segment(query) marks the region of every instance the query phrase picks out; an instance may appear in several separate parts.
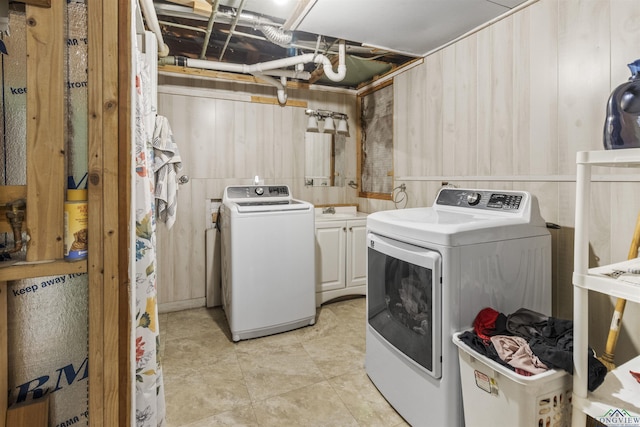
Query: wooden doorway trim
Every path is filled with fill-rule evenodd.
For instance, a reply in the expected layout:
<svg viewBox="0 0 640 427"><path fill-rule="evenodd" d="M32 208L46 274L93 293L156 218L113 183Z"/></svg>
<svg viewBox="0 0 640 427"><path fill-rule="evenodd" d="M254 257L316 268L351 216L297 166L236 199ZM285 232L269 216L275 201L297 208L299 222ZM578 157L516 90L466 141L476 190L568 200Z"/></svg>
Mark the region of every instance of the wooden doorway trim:
<svg viewBox="0 0 640 427"><path fill-rule="evenodd" d="M131 27L132 6L130 0L92 0L88 5L88 54L89 178L89 227L90 231L88 268L89 278L89 420L91 427L130 425L132 400L131 391L130 355L129 264L129 234L131 146L131 60L132 56Z"/></svg>

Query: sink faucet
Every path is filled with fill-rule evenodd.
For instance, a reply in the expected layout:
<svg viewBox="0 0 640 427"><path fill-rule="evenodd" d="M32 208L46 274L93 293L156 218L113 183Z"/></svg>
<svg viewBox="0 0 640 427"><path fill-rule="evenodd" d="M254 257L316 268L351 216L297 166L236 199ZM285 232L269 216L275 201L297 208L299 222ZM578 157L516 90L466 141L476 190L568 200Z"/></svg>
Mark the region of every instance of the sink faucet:
<svg viewBox="0 0 640 427"><path fill-rule="evenodd" d="M328 208L323 208L322 213L325 214L335 214L335 208L333 207L326 207Z"/></svg>

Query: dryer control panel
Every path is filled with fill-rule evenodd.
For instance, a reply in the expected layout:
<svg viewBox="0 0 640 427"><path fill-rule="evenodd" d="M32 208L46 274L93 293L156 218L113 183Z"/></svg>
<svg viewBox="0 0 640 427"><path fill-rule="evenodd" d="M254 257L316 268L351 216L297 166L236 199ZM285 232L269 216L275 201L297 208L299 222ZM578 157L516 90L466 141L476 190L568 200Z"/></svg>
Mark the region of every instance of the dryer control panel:
<svg viewBox="0 0 640 427"><path fill-rule="evenodd" d="M497 211L518 212L526 199L526 193L514 191L504 191L476 190L452 188L444 188L440 190L435 203L436 206L450 206Z"/></svg>

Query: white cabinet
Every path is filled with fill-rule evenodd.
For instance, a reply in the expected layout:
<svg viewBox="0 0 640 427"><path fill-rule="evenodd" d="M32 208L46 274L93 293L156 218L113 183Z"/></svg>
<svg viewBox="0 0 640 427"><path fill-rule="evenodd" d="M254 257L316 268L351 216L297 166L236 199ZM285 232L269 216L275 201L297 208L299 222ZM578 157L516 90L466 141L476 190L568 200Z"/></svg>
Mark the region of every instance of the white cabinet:
<svg viewBox="0 0 640 427"><path fill-rule="evenodd" d="M348 295L366 295L366 219L334 220L316 221L316 302L318 306L323 303L335 298Z"/></svg>
<svg viewBox="0 0 640 427"><path fill-rule="evenodd" d="M587 386L588 370L587 358L588 346L588 295L590 290L620 298L636 303L640 303L640 286L605 276L604 272L618 269L629 262L619 263L591 269L588 268L589 235L589 220L591 192L591 170L594 166L617 167L640 167L640 149L622 149L618 150L577 152L576 205L573 287L574 293L574 359L573 408L572 425L584 427L587 414L598 420L613 411L620 410L640 415L639 385L628 371L640 372L640 355L608 373L604 382L593 392L588 392Z"/></svg>

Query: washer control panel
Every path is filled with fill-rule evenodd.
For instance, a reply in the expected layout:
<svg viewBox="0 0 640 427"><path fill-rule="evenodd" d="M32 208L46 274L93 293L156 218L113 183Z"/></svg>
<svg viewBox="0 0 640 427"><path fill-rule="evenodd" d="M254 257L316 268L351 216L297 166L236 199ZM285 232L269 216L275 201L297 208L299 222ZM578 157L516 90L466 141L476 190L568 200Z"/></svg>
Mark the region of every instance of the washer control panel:
<svg viewBox="0 0 640 427"><path fill-rule="evenodd" d="M504 192L481 190L473 190L453 188L443 188L439 193L434 205L443 206L452 206L476 209L516 212L520 210L523 201L526 197L526 193L514 191L502 191Z"/></svg>
<svg viewBox="0 0 640 427"><path fill-rule="evenodd" d="M227 187L226 192L226 198L234 200L242 200L256 198L289 198L290 194L288 186L252 185L247 186L239 186Z"/></svg>

